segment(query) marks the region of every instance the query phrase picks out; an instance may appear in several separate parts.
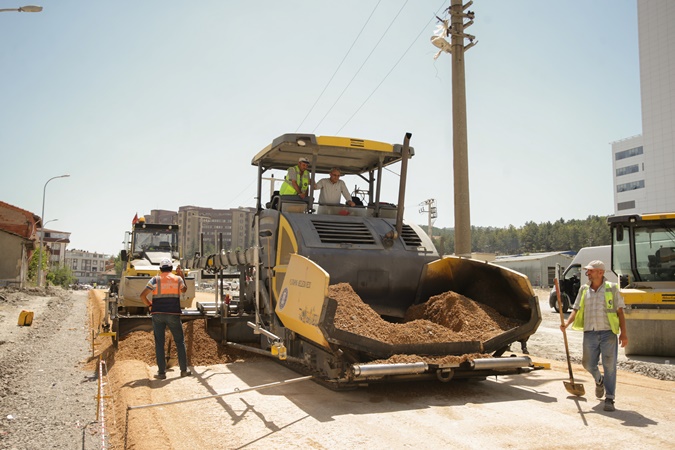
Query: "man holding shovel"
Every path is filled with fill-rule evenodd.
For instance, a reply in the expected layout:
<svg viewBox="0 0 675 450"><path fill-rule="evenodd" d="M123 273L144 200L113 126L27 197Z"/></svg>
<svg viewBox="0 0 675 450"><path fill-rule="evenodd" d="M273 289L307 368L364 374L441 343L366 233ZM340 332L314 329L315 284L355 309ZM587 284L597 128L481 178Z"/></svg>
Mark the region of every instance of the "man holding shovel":
<svg viewBox="0 0 675 450"><path fill-rule="evenodd" d="M571 312L565 324L560 326L563 331L571 324L574 330L584 330L582 366L594 377L596 385L595 393L597 398L605 397L604 411L615 411L614 401L615 397L618 348L617 335L622 347L627 346L628 340L623 309L625 305L617 285L606 280L604 276L605 266L602 261L594 260L584 267L590 284L582 286L579 291ZM598 365L600 356L602 356L603 374L599 370Z"/></svg>

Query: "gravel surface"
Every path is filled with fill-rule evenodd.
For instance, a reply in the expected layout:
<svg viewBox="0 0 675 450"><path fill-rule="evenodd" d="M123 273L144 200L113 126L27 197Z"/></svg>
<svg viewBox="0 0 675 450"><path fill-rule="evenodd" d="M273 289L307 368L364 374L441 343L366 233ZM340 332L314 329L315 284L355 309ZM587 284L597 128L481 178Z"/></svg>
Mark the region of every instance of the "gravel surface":
<svg viewBox="0 0 675 450"><path fill-rule="evenodd" d="M97 375L97 360L91 358L89 319L87 309L88 293L84 291L66 291L54 288L22 290L0 288L0 449L87 449L102 448L101 425L96 420L98 379ZM533 359L537 357L565 361L564 348L558 327L560 318L547 305L548 291L538 290L543 320L537 333L531 337L528 346ZM620 355L620 368L664 380L675 380L675 366L656 362L647 358L640 360ZM581 354L580 333L568 333L573 362L579 363ZM33 324L28 327L17 327L18 314L24 309L35 312ZM519 351L518 344L514 344L513 352Z"/></svg>
<svg viewBox="0 0 675 450"><path fill-rule="evenodd" d="M100 448L99 427L96 423L96 397L98 385L95 375L96 363L87 361L92 352L88 340L89 329L87 317L87 291L71 292L56 288L38 289L22 290L0 289L0 449L89 449ZM34 311L33 325L22 327L17 325L20 310ZM91 370L85 369L88 362Z"/></svg>

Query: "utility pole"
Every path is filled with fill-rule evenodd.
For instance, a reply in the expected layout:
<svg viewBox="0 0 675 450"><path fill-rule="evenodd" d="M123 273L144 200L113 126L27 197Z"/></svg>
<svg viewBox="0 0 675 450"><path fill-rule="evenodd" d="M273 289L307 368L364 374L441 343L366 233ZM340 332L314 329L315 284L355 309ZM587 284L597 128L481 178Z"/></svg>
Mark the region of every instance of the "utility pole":
<svg viewBox="0 0 675 450"><path fill-rule="evenodd" d="M444 51L452 54L452 98L453 142L454 206L455 224L455 256L471 257L471 231L468 168L468 150L466 104L466 94L464 52L477 43L475 36L467 34L463 31L473 24L474 12L465 10L473 4L472 0L463 6L462 0L451 0L451 5L449 9L450 22L441 20L443 25L440 31L444 32L445 37L450 36L452 41L448 44L441 34L432 37L432 43L441 49L436 57ZM469 44L464 45L465 39L469 39Z"/></svg>
<svg viewBox="0 0 675 450"><path fill-rule="evenodd" d="M428 228L427 233L430 238L432 238L433 230L432 225L437 217L437 213L436 200L434 199L429 199L419 204L423 207L418 211L421 213L428 213ZM425 205L427 208L429 209L425 209Z"/></svg>

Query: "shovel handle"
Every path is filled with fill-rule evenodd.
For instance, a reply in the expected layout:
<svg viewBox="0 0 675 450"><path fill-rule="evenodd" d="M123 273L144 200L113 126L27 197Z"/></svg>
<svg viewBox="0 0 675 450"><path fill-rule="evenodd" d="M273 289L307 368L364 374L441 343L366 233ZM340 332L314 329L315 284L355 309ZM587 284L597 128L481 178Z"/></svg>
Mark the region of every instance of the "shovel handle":
<svg viewBox="0 0 675 450"><path fill-rule="evenodd" d="M558 308L559 313L561 322L561 325L564 326L565 324L562 302L560 290L559 282L558 278L555 278L554 281L556 292Z"/></svg>
<svg viewBox="0 0 675 450"><path fill-rule="evenodd" d="M571 382L574 383L568 344L566 333L565 322L560 291L559 282L558 278L555 278L554 281L556 291L558 307L563 335L568 368L569 373Z"/></svg>

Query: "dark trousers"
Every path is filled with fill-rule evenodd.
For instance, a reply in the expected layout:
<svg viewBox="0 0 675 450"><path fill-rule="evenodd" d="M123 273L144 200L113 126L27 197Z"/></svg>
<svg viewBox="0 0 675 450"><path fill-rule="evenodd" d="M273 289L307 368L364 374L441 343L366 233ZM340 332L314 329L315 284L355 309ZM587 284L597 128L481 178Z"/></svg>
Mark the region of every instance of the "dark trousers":
<svg viewBox="0 0 675 450"><path fill-rule="evenodd" d="M181 372L187 371L187 360L186 349L182 325L179 314L163 314L159 313L152 315L152 320L155 344L156 356L159 374L164 374L166 371L165 346L165 331L168 326L173 338L177 349L179 364Z"/></svg>

